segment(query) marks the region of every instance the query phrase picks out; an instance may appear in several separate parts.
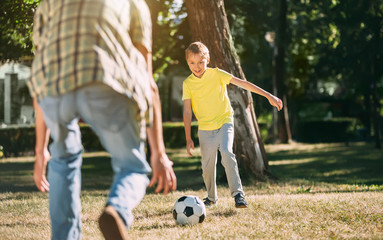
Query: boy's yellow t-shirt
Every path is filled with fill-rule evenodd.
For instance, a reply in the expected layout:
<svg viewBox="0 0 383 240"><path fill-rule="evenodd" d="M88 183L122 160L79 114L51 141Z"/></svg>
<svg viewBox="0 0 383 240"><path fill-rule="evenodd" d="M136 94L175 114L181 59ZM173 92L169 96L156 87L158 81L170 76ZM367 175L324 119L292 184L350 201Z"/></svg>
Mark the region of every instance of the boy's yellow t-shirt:
<svg viewBox="0 0 383 240"><path fill-rule="evenodd" d="M199 130L215 130L220 128L224 123L233 123L233 112L228 95L226 86L229 84L233 76L229 73L217 68L207 68L205 72L201 78L197 78L193 73L183 81L183 93L182 100L190 99L191 101L193 111L198 121Z"/></svg>

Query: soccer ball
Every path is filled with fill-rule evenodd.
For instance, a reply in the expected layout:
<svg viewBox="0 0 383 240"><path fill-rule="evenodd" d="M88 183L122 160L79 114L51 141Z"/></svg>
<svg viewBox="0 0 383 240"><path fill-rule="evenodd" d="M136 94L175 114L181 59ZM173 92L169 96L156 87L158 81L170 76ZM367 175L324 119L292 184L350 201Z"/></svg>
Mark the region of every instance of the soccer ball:
<svg viewBox="0 0 383 240"><path fill-rule="evenodd" d="M202 223L204 220L206 216L206 209L204 204L201 199L195 196L190 195L186 195L178 199L175 204L173 210L173 216L176 221L177 224L184 225L194 225L198 223Z"/></svg>

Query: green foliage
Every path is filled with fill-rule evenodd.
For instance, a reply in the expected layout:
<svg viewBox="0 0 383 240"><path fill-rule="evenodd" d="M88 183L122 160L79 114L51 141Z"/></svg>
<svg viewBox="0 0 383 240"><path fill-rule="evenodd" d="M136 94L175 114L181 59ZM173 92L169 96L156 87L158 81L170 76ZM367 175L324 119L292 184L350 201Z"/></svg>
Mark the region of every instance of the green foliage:
<svg viewBox="0 0 383 240"><path fill-rule="evenodd" d="M327 9L324 16L327 17L327 27L328 39L325 44L319 45L318 51L322 52L322 56L316 67L317 72L331 80L341 82L345 87L345 94L353 97L360 94L364 95L370 87L371 79L374 78L378 81L382 82L382 69L376 68L375 64L379 65L383 64L383 59L380 57L383 53L383 49L380 44L383 40L383 34L381 33L383 21L382 9L383 1L363 1L354 0L350 1L341 1L337 4ZM331 40L335 33L335 40ZM323 22L322 27L326 26Z"/></svg>
<svg viewBox="0 0 383 240"><path fill-rule="evenodd" d="M323 1L301 0L287 1L287 37L283 43L286 52L285 61L285 79L284 83L287 88L291 119L299 119L300 103L310 99L317 99L328 97L349 101L357 111L350 111L341 117L356 117L360 119L365 127L369 128L373 109L379 110L382 103L373 106L373 99L383 99L383 69L379 66L383 65L383 0L353 0L347 1L327 0ZM272 65L273 44L268 44L265 38L267 32L277 32L279 18L278 7L282 1L234 0L225 0L225 5L229 20L233 37L245 74L249 80L270 91L272 87ZM265 112L267 102L261 102L255 105L257 114ZM276 36L275 41L281 40ZM383 114L380 112L380 120Z"/></svg>
<svg viewBox="0 0 383 240"><path fill-rule="evenodd" d="M151 11L153 31L153 70L155 75L155 79L158 79L159 75L165 73L175 66L179 66L184 64L184 51L189 43L191 42L191 36L186 18L186 9L183 2L172 0L157 0L151 1L147 0L147 3Z"/></svg>
<svg viewBox="0 0 383 240"><path fill-rule="evenodd" d="M275 30L276 21L275 10L276 5L274 1L242 0L225 0L225 7L227 14L231 32L234 42L236 50L240 58L242 68L245 74L247 80L257 85L270 92L272 92L272 64L273 50L272 48L265 38L266 33ZM253 95L257 115L258 115L267 111L267 101L258 96Z"/></svg>
<svg viewBox="0 0 383 240"><path fill-rule="evenodd" d="M6 0L1 3L0 18L0 61L11 60L18 60L22 57L32 55L32 44L33 18L35 10L41 0L34 1L32 0Z"/></svg>

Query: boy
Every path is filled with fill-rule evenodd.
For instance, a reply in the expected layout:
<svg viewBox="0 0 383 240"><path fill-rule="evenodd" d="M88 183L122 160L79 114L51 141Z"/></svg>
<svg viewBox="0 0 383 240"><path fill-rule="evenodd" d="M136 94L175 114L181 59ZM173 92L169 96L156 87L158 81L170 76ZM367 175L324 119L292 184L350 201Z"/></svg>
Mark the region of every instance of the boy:
<svg viewBox="0 0 383 240"><path fill-rule="evenodd" d="M224 166L231 194L235 201L235 207L240 208L247 208L248 205L244 198L244 193L238 169L237 162L232 150L234 137L233 112L227 92L226 86L230 83L263 96L267 98L271 105L277 107L278 111L282 109L283 105L281 100L266 91L247 81L238 78L218 68L207 68L210 59L208 50L206 46L200 42L193 42L185 51L187 63L192 73L183 83L184 119L187 152L191 156L190 148L194 149L194 143L191 138L191 128L192 110L198 121L198 134L201 151L202 173L205 185L207 189L208 195L204 200L204 205L209 206L215 204L218 199L216 181L216 162L217 150L221 152L223 166Z"/></svg>

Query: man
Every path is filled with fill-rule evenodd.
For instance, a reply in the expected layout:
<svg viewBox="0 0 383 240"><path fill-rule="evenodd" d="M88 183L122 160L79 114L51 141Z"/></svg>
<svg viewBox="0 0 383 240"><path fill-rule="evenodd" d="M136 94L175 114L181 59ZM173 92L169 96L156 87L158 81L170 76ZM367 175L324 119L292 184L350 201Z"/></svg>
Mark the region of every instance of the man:
<svg viewBox="0 0 383 240"><path fill-rule="evenodd" d="M79 118L88 123L98 136L105 149L110 153L114 178L105 208L99 219L100 228L106 239L127 239L127 231L133 220L132 211L144 197L146 188L158 183L155 192L167 193L176 189L176 179L171 162L166 155L162 134L161 110L158 89L152 77L151 52L151 22L149 10L144 0L47 0L40 3L35 15L33 39L36 52L32 67L32 76L28 84L36 111L36 159L34 169L34 180L37 187L41 192L50 191L49 197L52 239L81 239L81 206L80 202L82 151L81 136L78 124ZM151 151L150 163L153 171L151 181L146 177L151 169L145 158L144 145L147 134ZM49 130L53 140L48 151ZM44 176L48 164L48 179ZM145 130L147 123L151 126Z"/></svg>

